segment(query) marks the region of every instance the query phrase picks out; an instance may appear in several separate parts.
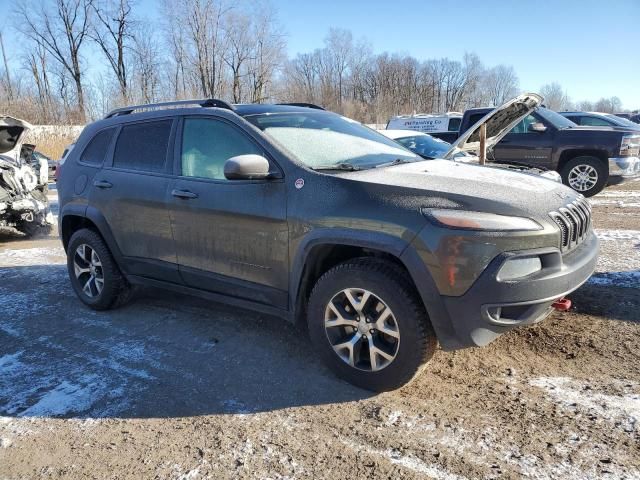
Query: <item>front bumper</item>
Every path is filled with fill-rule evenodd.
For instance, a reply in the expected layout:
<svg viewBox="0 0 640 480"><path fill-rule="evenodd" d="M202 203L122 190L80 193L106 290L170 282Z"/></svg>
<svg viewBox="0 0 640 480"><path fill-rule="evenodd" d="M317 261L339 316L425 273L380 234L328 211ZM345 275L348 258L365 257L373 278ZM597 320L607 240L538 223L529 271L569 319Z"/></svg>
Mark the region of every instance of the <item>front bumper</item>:
<svg viewBox="0 0 640 480"><path fill-rule="evenodd" d="M613 157L608 160L609 166L609 184L619 184L626 180L640 176L640 157Z"/></svg>
<svg viewBox="0 0 640 480"><path fill-rule="evenodd" d="M572 251L563 255L556 249L544 249L515 252L505 252L493 260L469 290L463 295L456 297L449 296L444 298L444 305L450 319L458 345L456 348L486 345L502 334L518 326L539 322L551 313L553 303L576 289L589 279L595 268L599 241L592 231L585 241ZM521 256L525 256L540 255L543 267L539 272L520 279L505 281L498 281L497 277L499 270L507 259Z"/></svg>

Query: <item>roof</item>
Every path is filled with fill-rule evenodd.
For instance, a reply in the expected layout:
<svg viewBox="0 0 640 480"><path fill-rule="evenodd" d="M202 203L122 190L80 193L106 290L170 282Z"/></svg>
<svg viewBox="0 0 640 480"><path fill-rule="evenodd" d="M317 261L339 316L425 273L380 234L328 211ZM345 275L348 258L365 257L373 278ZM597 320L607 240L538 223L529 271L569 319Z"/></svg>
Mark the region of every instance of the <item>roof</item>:
<svg viewBox="0 0 640 480"><path fill-rule="evenodd" d="M242 116L259 114L270 113L301 113L320 112L324 111L316 108L303 107L299 106L278 104L235 104L233 105L235 113Z"/></svg>

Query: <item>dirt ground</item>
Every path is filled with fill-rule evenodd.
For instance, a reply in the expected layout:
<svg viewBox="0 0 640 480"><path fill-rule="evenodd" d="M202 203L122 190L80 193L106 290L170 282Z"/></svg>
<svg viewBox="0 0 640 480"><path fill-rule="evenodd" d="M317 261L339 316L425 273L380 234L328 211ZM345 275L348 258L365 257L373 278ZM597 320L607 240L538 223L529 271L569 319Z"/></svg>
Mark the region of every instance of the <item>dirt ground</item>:
<svg viewBox="0 0 640 480"><path fill-rule="evenodd" d="M573 310L555 314L540 324L510 332L486 348L437 353L416 381L400 390L377 396L335 379L315 357L305 333L277 319L160 291L144 291L128 306L112 312L91 312L74 297L67 279L63 252L55 231L49 236L27 241L11 230L0 231L0 478L174 478L178 479L273 478L422 478L445 479L500 478L640 478L640 181L610 188L593 199L595 222L602 249L596 275L572 296Z"/></svg>

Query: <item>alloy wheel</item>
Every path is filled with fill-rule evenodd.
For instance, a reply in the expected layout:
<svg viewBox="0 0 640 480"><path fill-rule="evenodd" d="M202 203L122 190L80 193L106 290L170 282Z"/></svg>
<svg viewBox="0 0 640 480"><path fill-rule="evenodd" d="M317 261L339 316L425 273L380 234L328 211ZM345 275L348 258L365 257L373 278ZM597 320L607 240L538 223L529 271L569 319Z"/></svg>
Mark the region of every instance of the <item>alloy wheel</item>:
<svg viewBox="0 0 640 480"><path fill-rule="evenodd" d="M570 170L568 177L568 184L575 190L582 192L587 191L593 188L598 183L598 173L596 169L590 165L583 164L581 165L577 165Z"/></svg>
<svg viewBox="0 0 640 480"><path fill-rule="evenodd" d="M328 339L334 351L345 363L357 369L368 371L379 371L390 365L397 356L400 340L400 333L397 321L392 311L384 301L373 293L367 290L358 288L348 288L336 293L326 306L324 320L325 331Z"/></svg>
<svg viewBox="0 0 640 480"><path fill-rule="evenodd" d="M83 291L88 297L93 298L99 296L103 289L104 285L104 275L101 261L95 250L86 244L80 244L77 248L74 254L73 264L75 275Z"/></svg>

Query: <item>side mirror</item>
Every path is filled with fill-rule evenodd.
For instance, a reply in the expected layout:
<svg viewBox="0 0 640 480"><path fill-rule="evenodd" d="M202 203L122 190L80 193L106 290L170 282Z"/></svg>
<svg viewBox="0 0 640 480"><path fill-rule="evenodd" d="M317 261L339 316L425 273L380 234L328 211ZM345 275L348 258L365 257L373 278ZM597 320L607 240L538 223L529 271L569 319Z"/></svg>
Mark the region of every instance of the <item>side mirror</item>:
<svg viewBox="0 0 640 480"><path fill-rule="evenodd" d="M269 170L270 167L267 159L260 155L252 154L248 154L244 155L239 155L228 159L224 165L224 176L229 180L264 179L268 177L270 173Z"/></svg>
<svg viewBox="0 0 640 480"><path fill-rule="evenodd" d="M539 122L535 122L535 123L530 124L528 128L529 132L536 132L540 133L544 132L548 129L547 128L543 123Z"/></svg>

